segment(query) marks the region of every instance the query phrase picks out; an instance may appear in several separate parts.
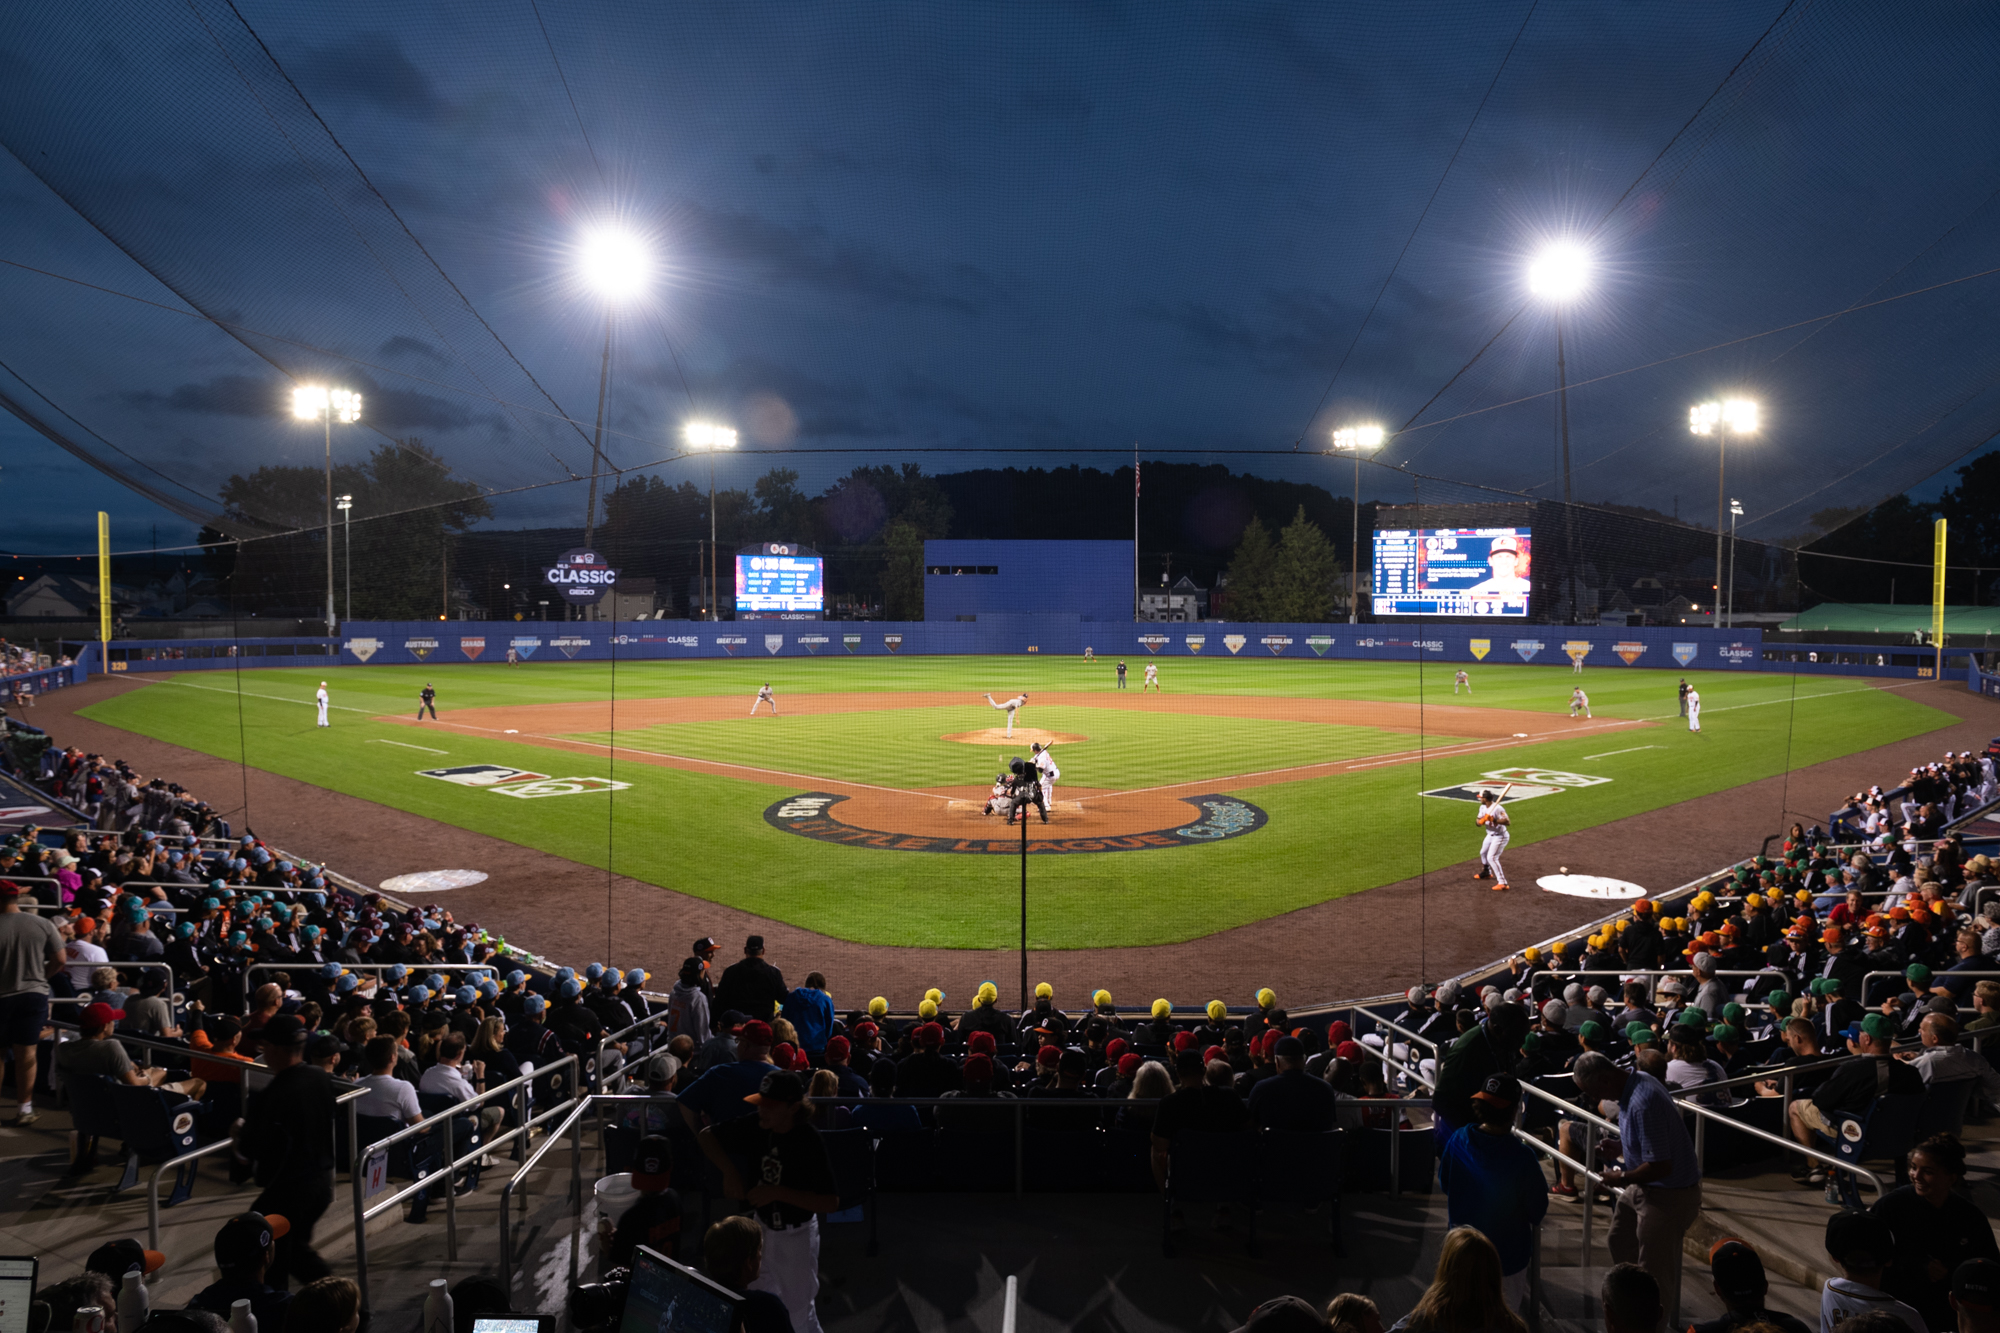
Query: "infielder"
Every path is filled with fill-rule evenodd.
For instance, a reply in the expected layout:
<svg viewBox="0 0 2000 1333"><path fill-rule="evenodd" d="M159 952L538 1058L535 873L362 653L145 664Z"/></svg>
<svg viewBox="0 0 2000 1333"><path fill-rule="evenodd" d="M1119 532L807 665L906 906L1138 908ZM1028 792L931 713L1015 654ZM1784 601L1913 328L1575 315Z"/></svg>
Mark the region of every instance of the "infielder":
<svg viewBox="0 0 2000 1333"><path fill-rule="evenodd" d="M1006 735L1011 738L1016 712L1028 702L1028 693L1024 690L1021 694L1003 702L996 702L990 693L984 696L989 704L996 709L1004 711L1007 715Z"/></svg>
<svg viewBox="0 0 2000 1333"><path fill-rule="evenodd" d="M1575 687L1572 693L1569 709L1570 716L1574 718L1580 710L1587 719L1591 717L1589 701L1586 692L1580 687Z"/></svg>
<svg viewBox="0 0 2000 1333"><path fill-rule="evenodd" d="M329 696L326 681L321 681L316 693L317 713L317 727L329 727Z"/></svg>
<svg viewBox="0 0 2000 1333"><path fill-rule="evenodd" d="M1055 782L1060 778L1060 772L1053 759L1051 750L1038 741L1031 744L1031 762L1037 773L1044 811L1054 808L1053 794Z"/></svg>
<svg viewBox="0 0 2000 1333"><path fill-rule="evenodd" d="M1491 790L1482 790L1480 794L1481 807L1475 821L1485 832L1480 851L1481 870L1473 878L1494 880L1493 891L1504 891L1509 887L1501 859L1509 841L1510 817Z"/></svg>
<svg viewBox="0 0 2000 1333"><path fill-rule="evenodd" d="M1699 693L1691 687L1686 696L1686 713L1688 720L1688 728L1690 732L1699 733L1701 729L1700 722L1700 709L1701 703Z"/></svg>
<svg viewBox="0 0 2000 1333"><path fill-rule="evenodd" d="M772 715L776 716L778 711L773 690L770 684L766 682L761 687L750 711L751 716L755 716L759 706L766 703L770 705Z"/></svg>
<svg viewBox="0 0 2000 1333"><path fill-rule="evenodd" d="M1471 693L1468 671L1459 668L1454 677L1454 695L1458 695L1461 685L1467 694Z"/></svg>
<svg viewBox="0 0 2000 1333"><path fill-rule="evenodd" d="M434 704L435 690L430 683L426 682L420 693L420 701L415 720L422 720L427 708L433 721L438 719Z"/></svg>
<svg viewBox="0 0 2000 1333"><path fill-rule="evenodd" d="M1157 663L1150 662L1146 664L1142 686L1142 692L1149 687L1157 692L1163 692L1159 683Z"/></svg>

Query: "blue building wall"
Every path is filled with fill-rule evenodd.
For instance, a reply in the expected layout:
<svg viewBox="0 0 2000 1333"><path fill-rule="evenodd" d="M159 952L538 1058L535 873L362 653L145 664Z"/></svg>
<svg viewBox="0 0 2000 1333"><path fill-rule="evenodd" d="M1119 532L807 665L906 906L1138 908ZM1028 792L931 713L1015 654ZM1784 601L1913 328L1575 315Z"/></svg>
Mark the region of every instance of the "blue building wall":
<svg viewBox="0 0 2000 1333"><path fill-rule="evenodd" d="M1134 607L1132 544L1121 541L936 540L925 542L925 568L994 569L995 573L926 574L924 611L926 623L955 622L962 617L1070 615L1087 622L1109 621L1132 622Z"/></svg>

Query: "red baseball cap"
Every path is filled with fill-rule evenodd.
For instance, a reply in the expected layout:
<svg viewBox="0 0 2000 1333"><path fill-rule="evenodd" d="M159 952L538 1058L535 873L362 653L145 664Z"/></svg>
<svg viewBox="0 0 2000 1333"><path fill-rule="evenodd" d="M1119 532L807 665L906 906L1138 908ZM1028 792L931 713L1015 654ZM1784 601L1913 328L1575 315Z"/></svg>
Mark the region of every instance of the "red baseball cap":
<svg viewBox="0 0 2000 1333"><path fill-rule="evenodd" d="M86 1032L97 1032L114 1025L120 1013L108 1004L101 1002L96 1002L84 1007L79 1017L79 1027Z"/></svg>

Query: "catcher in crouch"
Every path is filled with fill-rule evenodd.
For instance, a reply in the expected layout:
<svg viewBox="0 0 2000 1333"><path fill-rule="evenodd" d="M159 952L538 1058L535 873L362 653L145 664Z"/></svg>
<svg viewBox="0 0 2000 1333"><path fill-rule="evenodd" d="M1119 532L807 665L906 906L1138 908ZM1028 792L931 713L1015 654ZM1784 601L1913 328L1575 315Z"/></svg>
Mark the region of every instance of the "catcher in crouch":
<svg viewBox="0 0 2000 1333"><path fill-rule="evenodd" d="M1025 822L1028 807L1032 805L1037 809L1044 824L1048 823L1048 811L1042 792L1039 771L1016 756L1010 760L1008 771L996 776L991 796L984 810L985 814L1001 813L1011 825L1017 814Z"/></svg>

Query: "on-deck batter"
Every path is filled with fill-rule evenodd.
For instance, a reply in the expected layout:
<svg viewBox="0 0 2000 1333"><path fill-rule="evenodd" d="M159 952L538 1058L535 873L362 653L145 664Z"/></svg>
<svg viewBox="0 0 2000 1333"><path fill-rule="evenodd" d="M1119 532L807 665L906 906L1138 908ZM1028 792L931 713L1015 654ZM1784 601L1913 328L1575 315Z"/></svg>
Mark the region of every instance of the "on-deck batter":
<svg viewBox="0 0 2000 1333"><path fill-rule="evenodd" d="M1492 879L1494 892L1509 888L1501 858L1509 842L1510 817L1491 790L1482 790L1480 795L1481 807L1476 817L1476 823L1485 830L1480 852L1481 869L1474 879Z"/></svg>

